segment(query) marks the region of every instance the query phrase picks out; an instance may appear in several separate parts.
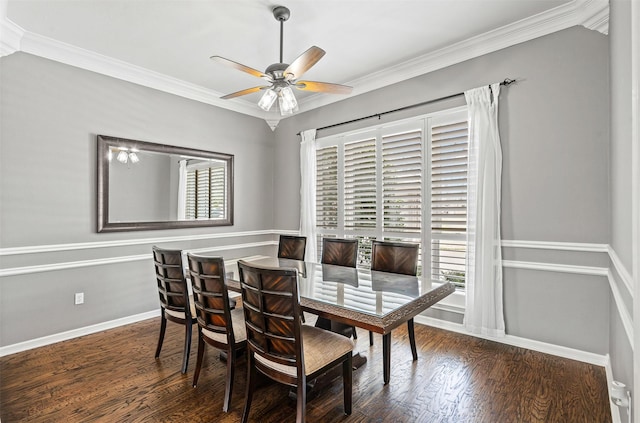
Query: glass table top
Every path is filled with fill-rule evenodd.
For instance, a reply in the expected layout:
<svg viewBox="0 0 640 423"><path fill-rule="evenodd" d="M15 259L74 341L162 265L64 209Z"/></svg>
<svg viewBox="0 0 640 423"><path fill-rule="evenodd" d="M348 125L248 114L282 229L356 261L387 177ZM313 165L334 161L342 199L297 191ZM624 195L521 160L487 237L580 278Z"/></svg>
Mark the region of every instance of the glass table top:
<svg viewBox="0 0 640 423"><path fill-rule="evenodd" d="M370 270L361 268L354 268L270 257L247 261L252 265L267 267L285 267L297 269L299 276L299 293L302 298L340 307L378 317L382 317L427 293L421 286L421 281L418 277ZM232 269L228 269L228 279L239 281L239 275L236 266Z"/></svg>

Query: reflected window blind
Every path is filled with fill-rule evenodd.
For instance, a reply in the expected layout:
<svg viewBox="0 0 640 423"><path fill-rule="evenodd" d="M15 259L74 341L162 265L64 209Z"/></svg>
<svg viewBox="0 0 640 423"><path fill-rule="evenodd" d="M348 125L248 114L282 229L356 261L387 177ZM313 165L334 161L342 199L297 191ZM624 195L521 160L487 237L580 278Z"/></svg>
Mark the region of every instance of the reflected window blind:
<svg viewBox="0 0 640 423"><path fill-rule="evenodd" d="M465 280L466 243L467 213L467 182L468 160L468 122L463 120L445 125L433 126L431 131L431 259L432 279L437 280L449 281L463 287Z"/></svg>
<svg viewBox="0 0 640 423"><path fill-rule="evenodd" d="M215 166L192 169L188 169L186 179L186 194L185 219L221 219L225 217L224 206L226 203L226 196L225 192L226 182L225 177L226 174L224 166Z"/></svg>

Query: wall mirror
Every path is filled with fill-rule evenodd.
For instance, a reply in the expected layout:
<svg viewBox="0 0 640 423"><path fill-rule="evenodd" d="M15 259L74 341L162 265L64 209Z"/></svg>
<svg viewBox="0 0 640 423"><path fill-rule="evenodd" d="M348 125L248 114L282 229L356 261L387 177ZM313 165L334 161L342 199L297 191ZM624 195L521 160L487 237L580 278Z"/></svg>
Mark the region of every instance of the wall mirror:
<svg viewBox="0 0 640 423"><path fill-rule="evenodd" d="M98 184L97 231L101 232L166 229L233 225L233 155L113 137L98 134L97 162Z"/></svg>

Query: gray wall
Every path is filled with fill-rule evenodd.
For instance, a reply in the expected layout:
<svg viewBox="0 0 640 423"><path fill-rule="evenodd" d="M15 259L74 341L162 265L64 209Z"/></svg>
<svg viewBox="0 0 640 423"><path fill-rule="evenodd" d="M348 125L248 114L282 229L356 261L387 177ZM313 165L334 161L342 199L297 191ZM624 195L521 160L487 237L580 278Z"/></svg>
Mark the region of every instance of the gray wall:
<svg viewBox="0 0 640 423"><path fill-rule="evenodd" d="M174 192L177 200L177 187L171 186L171 156L165 155L139 152L140 161L136 163L122 163L114 158L109 164L109 220L113 222L143 222L166 221L170 220L172 215L177 215L177 209L172 212L171 207Z"/></svg>
<svg viewBox="0 0 640 423"><path fill-rule="evenodd" d="M299 115L281 122L277 130L275 185L280 188L274 192L276 204L290 205L275 217L275 228L297 229L299 220L299 139L294 135L302 130L324 126L421 102L508 78L518 78L518 83L503 89L500 99L500 124L503 152L502 238L509 240L608 244L609 239L608 170L608 143L609 133L608 38L602 34L579 27L574 27L378 90ZM602 354L608 351L609 292L606 277L581 275L515 268L505 270L505 315L508 334ZM589 266L591 258L584 252L560 254L556 251L505 248L505 256L519 260ZM320 137L464 104L463 97L448 101L320 132ZM596 261L606 266L607 257L600 253Z"/></svg>
<svg viewBox="0 0 640 423"><path fill-rule="evenodd" d="M264 121L23 53L15 53L0 59L0 117L2 123L0 137L0 244L2 248L47 246L53 244L73 244L80 249L7 255L1 257L1 269L30 269L34 266L61 265L59 270L27 273L0 278L0 347L158 309L149 244L132 244L119 247L84 248L85 243L120 240L126 243L130 240L171 237L269 230L273 227L273 179L274 135ZM100 134L227 153L235 155L235 224L229 227L120 233L96 233L96 136ZM273 236L256 235L162 244L179 248L217 247L221 255L231 258L272 251L272 247L237 248L248 243L272 242ZM73 306L74 292L85 292L85 305ZM101 260L105 264L87 265L90 260ZM149 259L127 261L145 254Z"/></svg>
<svg viewBox="0 0 640 423"><path fill-rule="evenodd" d="M610 0L610 30L611 116L610 169L610 197L611 211L609 224L611 233L611 247L615 252L629 275L632 270L632 178L631 167L632 163L631 102L631 2L627 0ZM620 316L620 310L633 316L633 301L630 293L623 282L622 277L618 272L612 272L613 281L622 297L620 302L612 301L610 313L610 354L614 379L621 381L633 390L633 350ZM620 408L622 421L626 421L627 410Z"/></svg>

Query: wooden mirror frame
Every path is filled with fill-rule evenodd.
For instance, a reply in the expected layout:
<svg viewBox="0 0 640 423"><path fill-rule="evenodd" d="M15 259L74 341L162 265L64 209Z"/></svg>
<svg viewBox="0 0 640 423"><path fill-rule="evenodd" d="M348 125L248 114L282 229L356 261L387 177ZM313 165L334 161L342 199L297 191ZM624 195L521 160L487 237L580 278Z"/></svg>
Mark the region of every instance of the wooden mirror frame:
<svg viewBox="0 0 640 423"><path fill-rule="evenodd" d="M167 145L101 135L97 135L97 232L106 232L171 229L205 227L224 226L233 225L234 210L233 206L234 200L234 172L233 168L234 160L233 155L202 150ZM109 218L109 164L108 153L110 147L119 147L134 148L142 152L164 153L171 155L183 155L206 159L214 159L226 162L227 178L225 189L227 193L227 208L226 219L204 219L190 220L111 222Z"/></svg>

